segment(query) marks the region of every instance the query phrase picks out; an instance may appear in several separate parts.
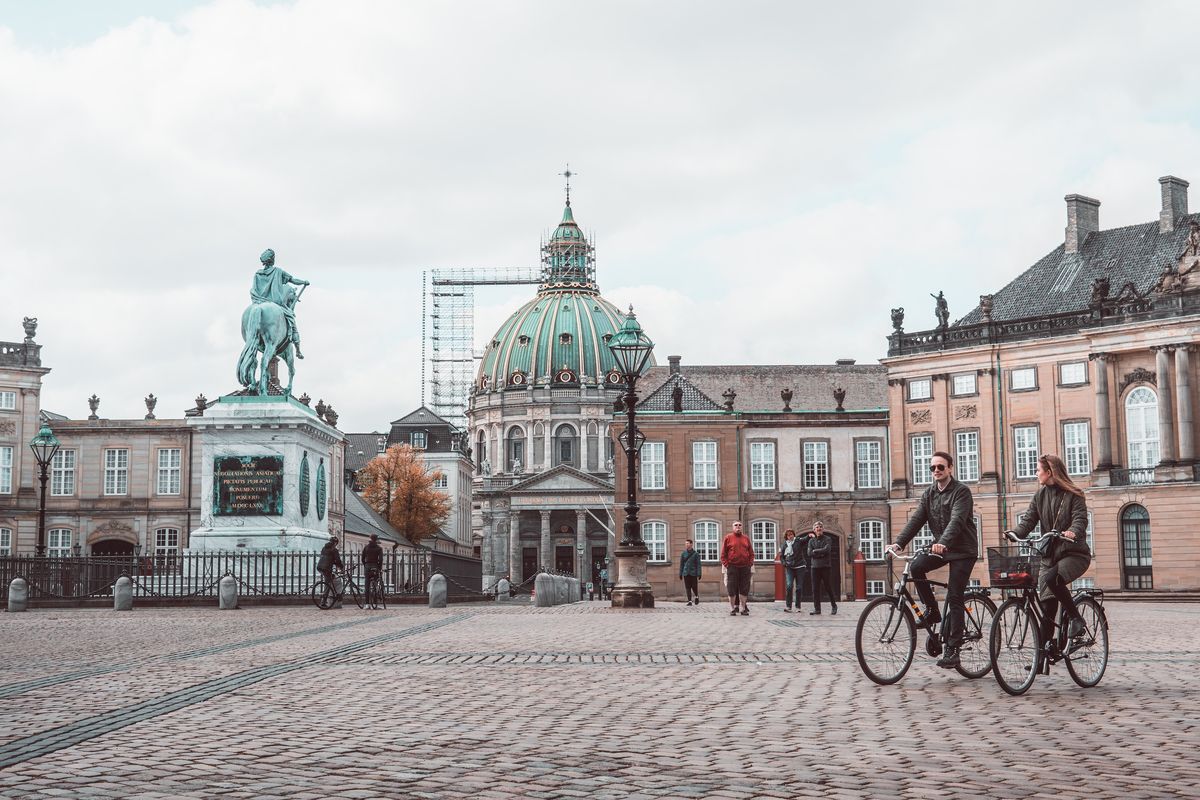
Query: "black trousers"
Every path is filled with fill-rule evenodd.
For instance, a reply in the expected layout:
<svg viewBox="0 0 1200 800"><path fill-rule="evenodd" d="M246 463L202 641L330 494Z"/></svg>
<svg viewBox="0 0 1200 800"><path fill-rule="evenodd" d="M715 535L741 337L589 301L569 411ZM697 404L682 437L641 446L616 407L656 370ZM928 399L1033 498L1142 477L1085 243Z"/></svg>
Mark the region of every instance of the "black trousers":
<svg viewBox="0 0 1200 800"><path fill-rule="evenodd" d="M927 610L941 618L932 588L926 580L927 573L949 564L949 573L946 599L948 607L946 638L948 645L956 647L960 645L963 637L965 612L964 595L975 560L970 558L958 559L948 561L941 556L931 553L924 553L913 560L910 567L911 575L915 579L918 593Z"/></svg>
<svg viewBox="0 0 1200 800"><path fill-rule="evenodd" d="M688 602L692 601L693 597L697 600L699 599L698 584L699 576L691 575L684 575L683 579Z"/></svg>
<svg viewBox="0 0 1200 800"><path fill-rule="evenodd" d="M819 567L813 566L811 570L812 589L814 610L820 612L821 608L820 593L823 584L830 606L836 610L837 600L831 581L832 566Z"/></svg>
<svg viewBox="0 0 1200 800"><path fill-rule="evenodd" d="M1050 565L1043 562L1039 579L1039 595L1044 613L1043 626L1041 633L1043 641L1053 640L1054 636L1054 627L1059 607L1064 608L1064 623L1073 617L1079 616L1074 604L1069 584L1085 572L1090 564L1090 558L1080 555L1068 555Z"/></svg>

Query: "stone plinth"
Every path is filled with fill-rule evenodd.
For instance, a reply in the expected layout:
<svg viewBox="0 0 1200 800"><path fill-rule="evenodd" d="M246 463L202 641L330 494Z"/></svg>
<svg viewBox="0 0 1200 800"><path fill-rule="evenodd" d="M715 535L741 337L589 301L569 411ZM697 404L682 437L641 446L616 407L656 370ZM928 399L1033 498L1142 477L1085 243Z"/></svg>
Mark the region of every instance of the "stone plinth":
<svg viewBox="0 0 1200 800"><path fill-rule="evenodd" d="M653 589L647 578L647 559L649 552L645 546L634 546L621 544L613 551L618 565L618 575L617 582L611 591L611 603L613 608L654 608Z"/></svg>

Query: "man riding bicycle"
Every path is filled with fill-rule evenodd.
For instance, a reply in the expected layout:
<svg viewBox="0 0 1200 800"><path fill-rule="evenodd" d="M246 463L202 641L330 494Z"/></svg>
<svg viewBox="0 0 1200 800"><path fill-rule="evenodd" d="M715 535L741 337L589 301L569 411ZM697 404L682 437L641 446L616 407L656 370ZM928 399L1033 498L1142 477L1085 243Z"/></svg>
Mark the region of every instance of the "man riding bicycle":
<svg viewBox="0 0 1200 800"><path fill-rule="evenodd" d="M947 588L948 615L945 650L937 665L944 668L954 668L960 664L959 649L963 639L965 610L964 595L977 555L977 533L973 518L973 498L969 488L955 479L951 473L953 459L947 452L939 451L933 454L930 467L935 482L924 493L900 535L887 549L896 555L914 538L924 525L928 524L935 539L928 552L917 557L911 562L910 571L926 611L917 626L932 631L941 618L933 591L926 579L927 572L949 565Z"/></svg>
<svg viewBox="0 0 1200 800"><path fill-rule="evenodd" d="M379 584L383 561L383 549L378 543L378 534L371 534L369 543L363 548L361 556L366 573L366 592L369 600L372 596L372 592L380 589Z"/></svg>

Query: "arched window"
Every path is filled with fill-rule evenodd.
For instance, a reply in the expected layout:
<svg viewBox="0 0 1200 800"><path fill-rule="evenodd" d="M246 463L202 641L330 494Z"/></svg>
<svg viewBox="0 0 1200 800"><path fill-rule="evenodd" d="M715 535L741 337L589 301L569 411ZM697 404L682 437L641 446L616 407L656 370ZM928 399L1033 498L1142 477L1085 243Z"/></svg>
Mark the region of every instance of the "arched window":
<svg viewBox="0 0 1200 800"><path fill-rule="evenodd" d="M477 432L476 461L476 465L477 469L482 470L483 463L487 457L487 452L485 434L482 429Z"/></svg>
<svg viewBox="0 0 1200 800"><path fill-rule="evenodd" d="M721 540L718 522L709 520L695 522L693 528L694 533L693 538L695 548L700 555L702 561L709 562L719 561L720 547Z"/></svg>
<svg viewBox="0 0 1200 800"><path fill-rule="evenodd" d="M567 424L562 424L555 430L553 448L553 461L555 465L564 464L577 468L579 455L578 438L575 428Z"/></svg>
<svg viewBox="0 0 1200 800"><path fill-rule="evenodd" d="M772 561L778 551L777 526L775 522L767 520L752 521L751 528L751 539L756 561Z"/></svg>
<svg viewBox="0 0 1200 800"><path fill-rule="evenodd" d="M884 529L882 520L863 520L858 523L859 545L860 550L868 561L878 561L883 560L884 540Z"/></svg>
<svg viewBox="0 0 1200 800"><path fill-rule="evenodd" d="M524 429L519 426L513 426L508 430L507 441L507 472L523 472L527 464L525 449L525 438Z"/></svg>
<svg viewBox="0 0 1200 800"><path fill-rule="evenodd" d="M1124 509L1121 515L1121 533L1124 574L1124 585L1126 589L1153 589L1152 556L1150 532L1150 517L1143 505L1131 504Z"/></svg>
<svg viewBox="0 0 1200 800"><path fill-rule="evenodd" d="M647 521L642 524L642 537L649 551L647 561L652 562L665 562L667 558L667 532L666 523L661 521Z"/></svg>
<svg viewBox="0 0 1200 800"><path fill-rule="evenodd" d="M1125 400L1126 430L1129 469L1147 469L1155 467L1159 461L1159 438L1157 396L1152 389L1142 386L1131 391Z"/></svg>

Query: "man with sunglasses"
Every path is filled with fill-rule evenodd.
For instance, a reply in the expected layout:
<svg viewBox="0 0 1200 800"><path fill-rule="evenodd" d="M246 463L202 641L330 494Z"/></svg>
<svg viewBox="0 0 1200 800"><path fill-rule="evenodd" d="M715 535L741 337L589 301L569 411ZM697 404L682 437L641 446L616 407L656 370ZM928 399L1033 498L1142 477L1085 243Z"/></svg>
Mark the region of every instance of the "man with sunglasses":
<svg viewBox="0 0 1200 800"><path fill-rule="evenodd" d="M931 630L942 620L932 588L925 579L928 572L949 565L947 595L948 615L944 653L937 663L942 668L955 668L959 663L959 648L963 637L965 612L964 595L977 555L977 533L973 518L973 498L969 488L956 480L951 473L953 459L947 452L939 451L933 454L930 467L935 483L926 490L900 535L887 550L899 554L927 523L935 539L929 551L911 561L910 571L926 611L917 626Z"/></svg>

